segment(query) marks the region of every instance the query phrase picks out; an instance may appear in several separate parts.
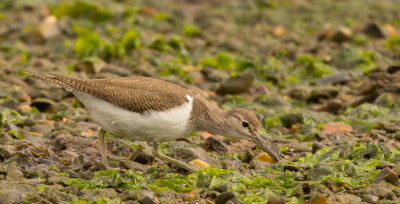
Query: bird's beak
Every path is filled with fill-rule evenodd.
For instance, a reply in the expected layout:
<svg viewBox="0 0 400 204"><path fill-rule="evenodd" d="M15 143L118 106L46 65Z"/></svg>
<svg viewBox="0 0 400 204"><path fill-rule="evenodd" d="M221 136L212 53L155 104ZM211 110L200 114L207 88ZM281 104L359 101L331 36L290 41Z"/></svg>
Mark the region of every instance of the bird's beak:
<svg viewBox="0 0 400 204"><path fill-rule="evenodd" d="M260 135L255 135L257 136L253 136L252 138L255 142L258 145L269 155L276 161L280 160L278 158L278 157L275 152L273 152L269 145L262 139Z"/></svg>

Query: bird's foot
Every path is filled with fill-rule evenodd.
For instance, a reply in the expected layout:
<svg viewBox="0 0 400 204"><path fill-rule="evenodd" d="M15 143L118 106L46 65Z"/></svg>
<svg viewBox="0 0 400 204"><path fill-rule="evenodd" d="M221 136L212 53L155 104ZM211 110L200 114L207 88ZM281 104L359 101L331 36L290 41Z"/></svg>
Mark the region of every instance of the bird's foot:
<svg viewBox="0 0 400 204"><path fill-rule="evenodd" d="M159 152L158 149L158 145L159 144L155 143L153 145L153 156L154 156L160 159L171 163L175 165L180 168L184 169L191 173L196 172L198 169L184 162L173 158L165 155Z"/></svg>

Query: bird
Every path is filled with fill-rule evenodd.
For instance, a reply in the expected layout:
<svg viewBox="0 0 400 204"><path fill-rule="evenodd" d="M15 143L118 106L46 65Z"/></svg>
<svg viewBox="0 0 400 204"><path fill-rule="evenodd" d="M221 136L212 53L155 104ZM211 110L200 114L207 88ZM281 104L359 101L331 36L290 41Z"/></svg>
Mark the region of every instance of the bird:
<svg viewBox="0 0 400 204"><path fill-rule="evenodd" d="M99 134L101 161L106 168L110 168L107 161L106 152L106 145L104 138L105 131L116 137L132 141L144 141L153 146L152 152L153 156L176 165L176 166L192 172L197 170L194 167L184 162L165 155L159 152L159 144L181 138L192 132L204 131L232 138L239 138L253 141L275 160L279 160L278 156L262 138L260 134L261 125L257 117L251 112L242 108L234 108L227 110L223 110L216 104L210 102L200 94L176 84L152 77L134 76L97 79L90 79L76 78L55 73L47 73L47 76L26 72L30 76L54 83L73 93L78 100L84 105L93 121L101 126Z"/></svg>

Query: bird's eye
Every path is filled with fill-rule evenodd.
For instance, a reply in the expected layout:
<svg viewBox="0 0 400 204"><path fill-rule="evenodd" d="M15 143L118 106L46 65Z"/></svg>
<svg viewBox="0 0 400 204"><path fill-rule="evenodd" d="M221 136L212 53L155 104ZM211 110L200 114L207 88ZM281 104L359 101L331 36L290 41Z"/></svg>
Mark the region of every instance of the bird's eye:
<svg viewBox="0 0 400 204"><path fill-rule="evenodd" d="M242 122L242 126L247 128L248 126L249 128L249 123L246 121L242 121L241 124Z"/></svg>

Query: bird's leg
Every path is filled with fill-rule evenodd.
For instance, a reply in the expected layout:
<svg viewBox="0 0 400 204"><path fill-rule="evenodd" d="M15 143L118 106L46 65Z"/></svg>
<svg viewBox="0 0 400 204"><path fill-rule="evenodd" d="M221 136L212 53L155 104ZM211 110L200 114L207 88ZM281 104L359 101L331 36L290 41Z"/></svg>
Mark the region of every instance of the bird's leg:
<svg viewBox="0 0 400 204"><path fill-rule="evenodd" d="M154 156L162 160L164 160L173 164L174 164L180 168L186 169L186 170L190 172L194 172L198 170L197 169L190 165L186 163L170 157L163 154L159 152L159 144L157 143L153 143L153 152L152 150L153 156Z"/></svg>
<svg viewBox="0 0 400 204"><path fill-rule="evenodd" d="M101 128L99 132L99 136L100 150L101 158L103 166L107 169L112 169L109 165L107 159L106 150L107 152L107 145L104 138L106 131Z"/></svg>

